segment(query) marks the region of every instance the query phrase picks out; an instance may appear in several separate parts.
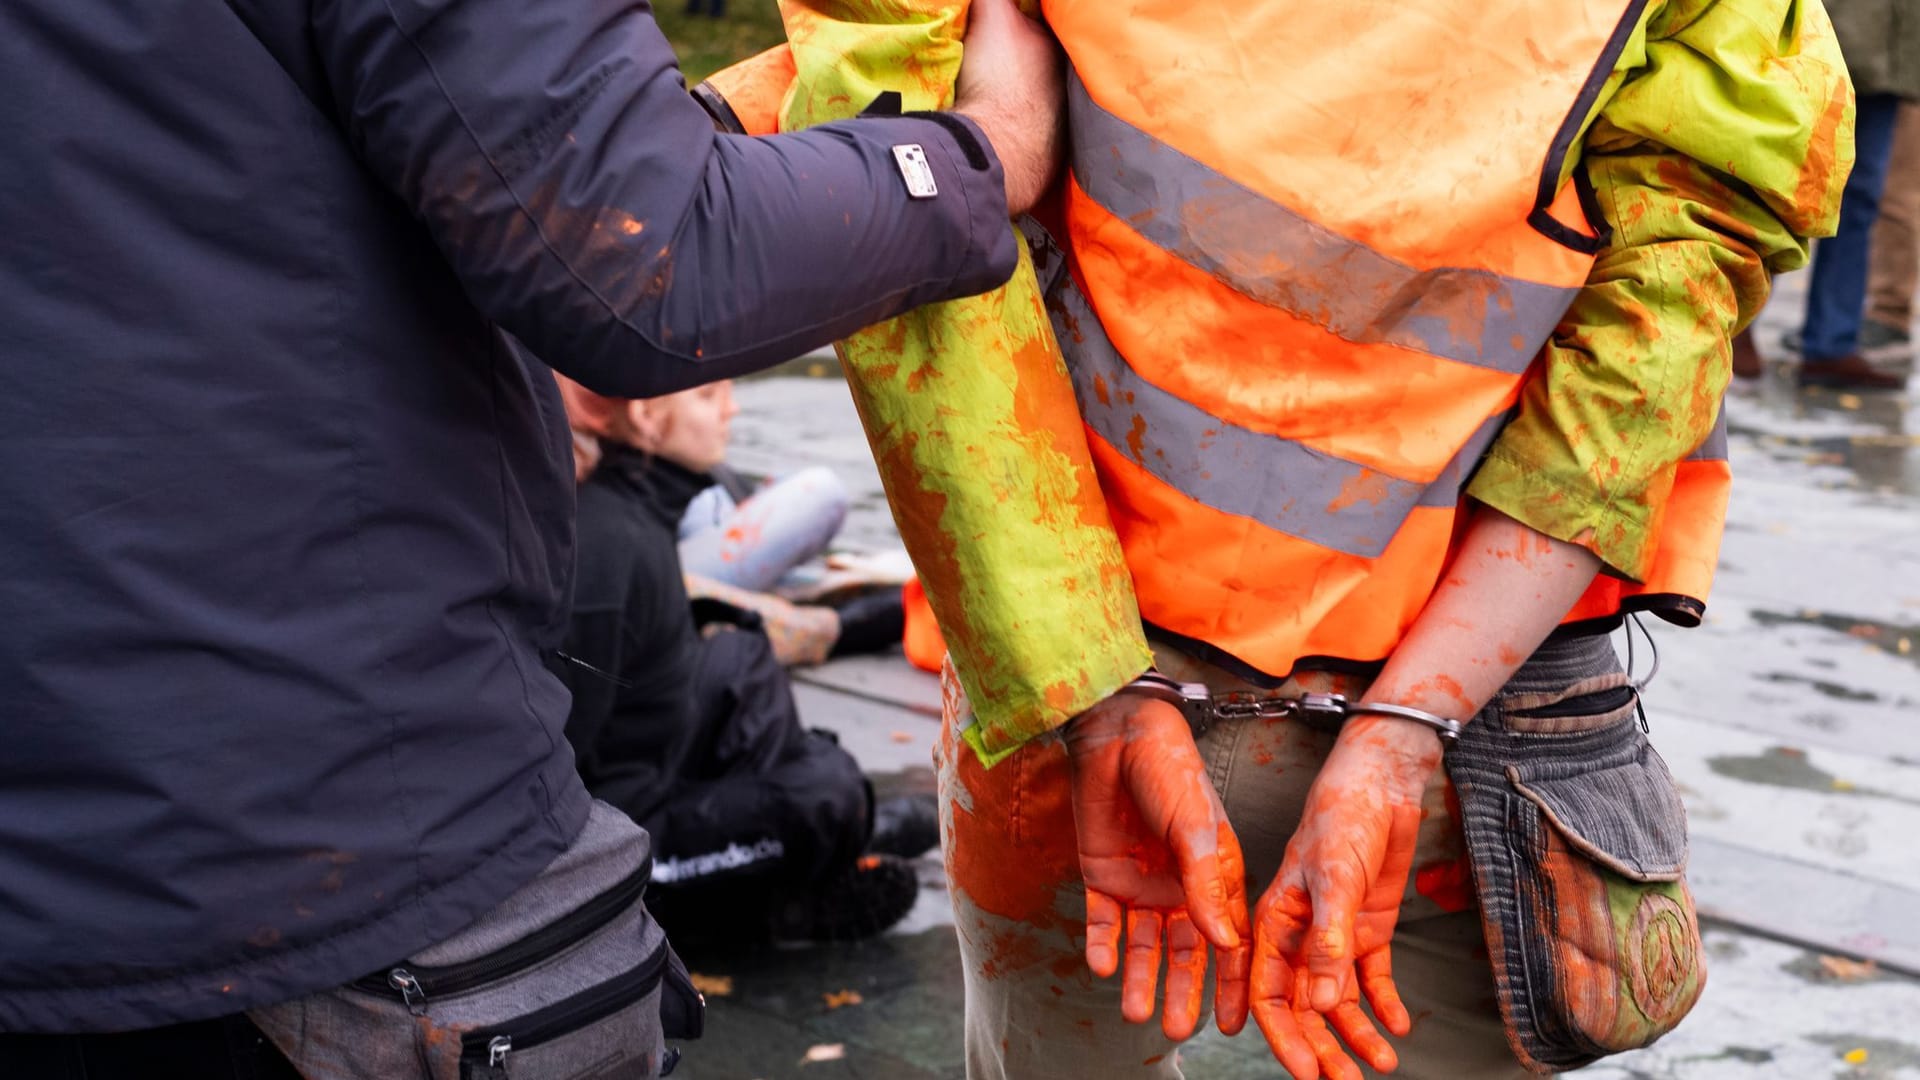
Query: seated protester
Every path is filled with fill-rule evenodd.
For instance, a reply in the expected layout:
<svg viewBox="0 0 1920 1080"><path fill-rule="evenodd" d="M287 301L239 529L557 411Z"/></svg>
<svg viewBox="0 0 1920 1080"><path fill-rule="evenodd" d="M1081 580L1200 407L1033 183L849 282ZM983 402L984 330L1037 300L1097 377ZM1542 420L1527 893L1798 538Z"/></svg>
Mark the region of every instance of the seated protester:
<svg viewBox="0 0 1920 1080"><path fill-rule="evenodd" d="M674 528L724 451L728 421L735 412L729 384L719 383L649 401L609 400L563 382L571 425L599 437L601 460L579 491L574 599L562 666L575 698L566 731L589 791L631 815L653 836L656 889L648 904L679 939L854 938L876 934L905 916L917 897L918 879L905 860L938 842L932 800L891 800L878 806L857 764L830 734L801 727L786 674L749 614L703 637L683 583Z"/></svg>
<svg viewBox="0 0 1920 1080"><path fill-rule="evenodd" d="M704 486L692 497L677 526L681 562L695 597L710 597L761 614L782 664L809 664L833 657L883 651L901 642L904 618L898 589L869 592L831 606L790 604L771 593L800 566L825 554L844 522L849 500L846 487L829 467L815 465L774 479L758 487L724 464L698 471ZM729 417L735 411L729 391Z"/></svg>

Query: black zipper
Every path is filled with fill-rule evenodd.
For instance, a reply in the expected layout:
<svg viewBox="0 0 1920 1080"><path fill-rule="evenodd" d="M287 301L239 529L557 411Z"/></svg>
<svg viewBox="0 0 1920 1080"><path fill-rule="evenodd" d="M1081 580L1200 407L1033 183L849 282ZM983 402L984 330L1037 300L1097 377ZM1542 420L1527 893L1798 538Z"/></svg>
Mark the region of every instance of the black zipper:
<svg viewBox="0 0 1920 1080"><path fill-rule="evenodd" d="M401 965L354 980L354 988L399 1000L410 1007L422 1007L429 996L454 995L493 982L546 959L603 928L638 901L651 879L651 857L635 872L556 921L506 946L473 960L442 966Z"/></svg>
<svg viewBox="0 0 1920 1080"><path fill-rule="evenodd" d="M1549 719L1602 714L1616 710L1637 699L1637 694L1632 686L1626 685L1596 691L1535 708L1507 710L1507 716L1529 719Z"/></svg>
<svg viewBox="0 0 1920 1080"><path fill-rule="evenodd" d="M668 947L664 939L639 967L534 1012L499 1025L467 1032L461 1036L463 1073L503 1075L507 1054L525 1050L578 1030L614 1014L641 999L659 986L667 966Z"/></svg>

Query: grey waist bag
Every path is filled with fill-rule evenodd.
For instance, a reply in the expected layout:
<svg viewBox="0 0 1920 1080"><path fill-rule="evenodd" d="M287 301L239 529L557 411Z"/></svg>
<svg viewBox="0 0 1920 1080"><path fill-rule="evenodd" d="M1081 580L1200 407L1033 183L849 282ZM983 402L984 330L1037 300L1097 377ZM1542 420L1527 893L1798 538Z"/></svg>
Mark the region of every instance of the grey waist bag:
<svg viewBox="0 0 1920 1080"><path fill-rule="evenodd" d="M664 1040L698 1038L703 1025L703 1001L641 898L650 876L651 860L639 870L530 933L475 958L437 967L406 961L338 988L250 1014L310 1080L617 1080L668 1075L680 1056Z"/></svg>
<svg viewBox="0 0 1920 1080"><path fill-rule="evenodd" d="M1646 1046L1677 1025L1698 999L1706 974L1692 896L1683 877L1688 853L1685 813L1668 770L1636 721L1637 695L1606 648L1609 672L1572 679L1543 679L1537 693L1519 676L1465 731L1446 756L1447 771L1456 788L1500 1005L1512 1048L1524 1066L1540 1074L1576 1068L1606 1055Z"/></svg>

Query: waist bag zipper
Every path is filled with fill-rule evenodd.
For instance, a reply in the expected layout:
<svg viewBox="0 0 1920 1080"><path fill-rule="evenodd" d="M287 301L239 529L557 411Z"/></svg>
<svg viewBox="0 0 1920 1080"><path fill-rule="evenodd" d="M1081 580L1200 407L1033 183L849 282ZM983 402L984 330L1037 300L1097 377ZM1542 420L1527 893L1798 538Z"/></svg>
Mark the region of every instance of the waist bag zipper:
<svg viewBox="0 0 1920 1080"><path fill-rule="evenodd" d="M462 1080L507 1080L506 1064L510 1055L574 1032L614 1014L640 1000L659 986L667 965L668 948L664 940L642 964L627 973L500 1026L462 1034Z"/></svg>
<svg viewBox="0 0 1920 1080"><path fill-rule="evenodd" d="M544 960L596 932L638 901L650 880L652 865L650 857L638 870L553 923L491 953L457 964L430 967L401 965L357 979L353 984L356 989L400 1000L415 1014L424 1013L429 997L458 994L492 982Z"/></svg>

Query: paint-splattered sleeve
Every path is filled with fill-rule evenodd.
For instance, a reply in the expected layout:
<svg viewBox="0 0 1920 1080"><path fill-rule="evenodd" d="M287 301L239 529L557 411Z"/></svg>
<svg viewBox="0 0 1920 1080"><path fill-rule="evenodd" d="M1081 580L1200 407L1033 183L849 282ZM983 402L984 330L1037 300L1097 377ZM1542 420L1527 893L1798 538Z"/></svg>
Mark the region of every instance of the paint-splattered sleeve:
<svg viewBox="0 0 1920 1080"><path fill-rule="evenodd" d="M1852 153L1852 95L1826 13L1817 0L1677 0L1651 6L1624 53L1566 170L1583 169L1607 237L1585 288L1573 303L1522 391L1517 416L1497 440L1469 488L1470 495L1545 534L1589 547L1614 574L1639 581L1652 561L1661 514L1679 463L1709 436L1730 374L1730 338L1753 318L1768 297L1771 273L1799 268L1808 260L1809 237L1832 234Z"/></svg>

